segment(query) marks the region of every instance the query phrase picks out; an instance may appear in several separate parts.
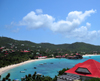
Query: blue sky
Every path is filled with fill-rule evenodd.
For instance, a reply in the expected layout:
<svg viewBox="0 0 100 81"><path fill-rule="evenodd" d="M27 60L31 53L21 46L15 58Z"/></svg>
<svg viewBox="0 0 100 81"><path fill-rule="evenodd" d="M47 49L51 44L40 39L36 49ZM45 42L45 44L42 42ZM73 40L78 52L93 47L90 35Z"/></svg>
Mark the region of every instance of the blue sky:
<svg viewBox="0 0 100 81"><path fill-rule="evenodd" d="M88 43L96 45L100 45L99 40L100 42L100 25L99 21L100 17L100 1L98 0L57 0L0 0L0 36L10 37L11 38L19 40L28 40L37 43L42 43L47 42L45 43L62 44L67 43L82 42Z"/></svg>

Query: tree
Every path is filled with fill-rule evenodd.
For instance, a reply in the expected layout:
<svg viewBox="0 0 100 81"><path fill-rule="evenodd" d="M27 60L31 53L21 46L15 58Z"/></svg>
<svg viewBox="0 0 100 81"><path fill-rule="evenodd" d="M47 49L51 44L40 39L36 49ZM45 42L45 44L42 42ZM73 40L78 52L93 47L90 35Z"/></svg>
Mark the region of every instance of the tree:
<svg viewBox="0 0 100 81"><path fill-rule="evenodd" d="M31 78L31 74L28 74L28 77Z"/></svg>
<svg viewBox="0 0 100 81"><path fill-rule="evenodd" d="M3 78L2 81L6 81L6 78Z"/></svg>
<svg viewBox="0 0 100 81"><path fill-rule="evenodd" d="M11 79L8 79L8 81L11 81Z"/></svg>
<svg viewBox="0 0 100 81"><path fill-rule="evenodd" d="M65 69L65 68L61 70L60 70L58 74L58 75L62 75L66 70L69 70L69 68Z"/></svg>
<svg viewBox="0 0 100 81"><path fill-rule="evenodd" d="M86 81L100 81L100 78L91 78L93 79L85 80Z"/></svg>
<svg viewBox="0 0 100 81"><path fill-rule="evenodd" d="M0 81L1 79L1 74L0 76Z"/></svg>
<svg viewBox="0 0 100 81"><path fill-rule="evenodd" d="M55 76L53 80L53 81L57 81L57 76Z"/></svg>
<svg viewBox="0 0 100 81"><path fill-rule="evenodd" d="M36 72L34 72L33 76L32 74L32 79L35 80L36 76Z"/></svg>
<svg viewBox="0 0 100 81"><path fill-rule="evenodd" d="M10 75L10 73L8 73L8 76L7 74L6 79L9 79Z"/></svg>

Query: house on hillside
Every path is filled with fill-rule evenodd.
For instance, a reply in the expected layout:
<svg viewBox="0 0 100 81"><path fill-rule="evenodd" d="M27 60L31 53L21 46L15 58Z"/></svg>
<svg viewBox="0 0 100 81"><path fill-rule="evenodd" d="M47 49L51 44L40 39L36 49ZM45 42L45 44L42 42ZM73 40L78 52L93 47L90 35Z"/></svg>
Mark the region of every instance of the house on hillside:
<svg viewBox="0 0 100 81"><path fill-rule="evenodd" d="M56 58L61 58L61 55L57 55L59 56L56 56Z"/></svg>
<svg viewBox="0 0 100 81"><path fill-rule="evenodd" d="M82 59L83 58L82 55L78 54L77 52L76 55L71 54L71 56L67 56L68 59Z"/></svg>
<svg viewBox="0 0 100 81"><path fill-rule="evenodd" d="M46 56L42 56L38 57L38 59L46 59L48 57Z"/></svg>
<svg viewBox="0 0 100 81"><path fill-rule="evenodd" d="M86 61L85 62L76 64L74 67L66 71L65 70L65 74L58 77L57 80L58 81L71 81L80 80L81 79L83 81L94 78L100 78L100 63L92 59L90 59Z"/></svg>
<svg viewBox="0 0 100 81"><path fill-rule="evenodd" d="M27 50L23 50L25 51L20 51L26 53L31 52Z"/></svg>
<svg viewBox="0 0 100 81"><path fill-rule="evenodd" d="M0 53L2 50L2 48L0 48Z"/></svg>

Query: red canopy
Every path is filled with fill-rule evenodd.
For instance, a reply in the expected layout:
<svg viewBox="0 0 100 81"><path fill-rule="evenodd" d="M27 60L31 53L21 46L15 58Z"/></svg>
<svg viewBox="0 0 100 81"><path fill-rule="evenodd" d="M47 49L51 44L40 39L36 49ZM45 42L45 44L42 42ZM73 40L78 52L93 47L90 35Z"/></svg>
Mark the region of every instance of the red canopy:
<svg viewBox="0 0 100 81"><path fill-rule="evenodd" d="M85 62L76 64L74 67L66 71L65 72L65 73L69 73L83 76L93 77L100 78L100 63L92 59L90 59L86 61ZM84 71L88 70L86 71L90 73L81 73L77 72L77 69L80 69L78 68L84 69L86 69L82 71ZM78 71L79 71L80 70L78 70Z"/></svg>

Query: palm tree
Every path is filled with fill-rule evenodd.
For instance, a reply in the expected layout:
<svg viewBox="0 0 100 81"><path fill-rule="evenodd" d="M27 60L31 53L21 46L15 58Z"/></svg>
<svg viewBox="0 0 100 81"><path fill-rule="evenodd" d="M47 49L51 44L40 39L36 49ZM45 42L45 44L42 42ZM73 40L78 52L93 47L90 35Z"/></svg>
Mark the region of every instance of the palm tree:
<svg viewBox="0 0 100 81"><path fill-rule="evenodd" d="M82 76L80 74L80 80L82 81Z"/></svg>
<svg viewBox="0 0 100 81"><path fill-rule="evenodd" d="M1 74L0 76L0 81L1 81Z"/></svg>
<svg viewBox="0 0 100 81"><path fill-rule="evenodd" d="M10 75L10 73L8 73L8 76L7 74L6 79L9 79Z"/></svg>

